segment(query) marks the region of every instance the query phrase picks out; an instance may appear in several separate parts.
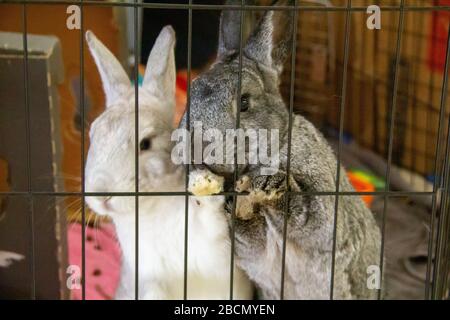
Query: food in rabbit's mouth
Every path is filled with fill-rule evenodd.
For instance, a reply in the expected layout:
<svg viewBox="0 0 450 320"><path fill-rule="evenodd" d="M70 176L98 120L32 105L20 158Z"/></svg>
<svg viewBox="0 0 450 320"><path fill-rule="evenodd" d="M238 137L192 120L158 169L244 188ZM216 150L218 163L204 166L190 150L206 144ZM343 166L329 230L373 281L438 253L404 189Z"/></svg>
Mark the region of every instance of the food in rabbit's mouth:
<svg viewBox="0 0 450 320"><path fill-rule="evenodd" d="M216 175L211 172L207 170L199 170L192 172L189 176L189 191L196 196L203 196L217 194L223 190L224 178L220 176Z"/></svg>

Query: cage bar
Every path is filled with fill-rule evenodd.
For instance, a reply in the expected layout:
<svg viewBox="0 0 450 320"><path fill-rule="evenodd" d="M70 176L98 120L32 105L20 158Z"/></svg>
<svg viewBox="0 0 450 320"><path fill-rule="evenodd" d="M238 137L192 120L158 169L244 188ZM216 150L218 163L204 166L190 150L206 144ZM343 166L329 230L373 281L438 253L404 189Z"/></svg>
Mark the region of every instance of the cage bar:
<svg viewBox="0 0 450 320"><path fill-rule="evenodd" d="M139 198L139 146L139 77L139 69L138 71L140 53L139 55L138 29L139 31L138 22L138 6L134 6L133 14L134 12L134 85L135 107L135 177L135 300L139 300ZM139 0L134 0L135 4L139 3Z"/></svg>
<svg viewBox="0 0 450 320"><path fill-rule="evenodd" d="M337 228L338 210L340 190L341 158L343 137L345 108L347 92L347 82L348 68L349 54L350 36L351 16L352 0L347 0L347 6L345 32L344 59L342 81L341 94L339 112L339 136L337 156L336 179L336 187L335 204L333 228L333 236L332 259L331 271L330 292L330 299L333 300L334 285L335 265L337 238Z"/></svg>
<svg viewBox="0 0 450 320"><path fill-rule="evenodd" d="M434 173L435 179L433 186L432 203L432 210L430 220L430 232L428 244L428 253L426 277L425 299L430 299L430 286L432 286L431 279L431 274L433 266L433 251L434 243L437 208L437 195L442 186L441 177L442 173L441 165L442 161L440 161L441 157L441 151L443 136L441 132L444 127L444 119L446 112L446 105L448 85L448 78L450 59L450 30L447 37L447 44L446 57L442 85L440 108L439 122L436 152L435 155L435 175Z"/></svg>
<svg viewBox="0 0 450 320"><path fill-rule="evenodd" d="M235 150L234 157L233 188L232 192L233 194L232 198L233 198L231 214L231 230L230 263L230 300L233 300L234 278L234 263L235 241L235 221L236 217L237 195L234 188L238 179L237 145L237 142L234 146ZM239 37L238 72L238 81L237 92L236 96L239 97L241 96L242 83L242 65L243 57L242 53L243 49L244 31L243 24L245 11L242 9L245 5L245 0L241 0L240 3L239 14L240 12L239 29ZM235 129L240 129L240 123L241 100L236 98L237 104L236 118L235 125Z"/></svg>
<svg viewBox="0 0 450 320"><path fill-rule="evenodd" d="M380 281L381 287L378 293L378 298L382 299L382 284L384 265L384 254L385 232L386 215L387 213L388 201L390 194L390 179L392 160L392 156L394 133L395 118L397 102L398 85L400 57L402 46L402 39L404 24L405 11L403 10L405 1L401 0L400 9L399 21L397 33L396 53L394 75L394 79L392 93L391 109L389 127L388 157L388 161L386 169L386 178L385 191L388 191L384 196L384 205L382 221L381 233L380 264Z"/></svg>
<svg viewBox="0 0 450 320"><path fill-rule="evenodd" d="M27 6L24 2L22 9L23 35L24 69L24 84L25 94L24 94L26 117L26 134L27 182L27 191L30 213L29 217L30 235L29 251L30 259L30 272L32 280L30 291L31 299L36 300L36 282L35 259L35 242L34 213L34 209L31 176L31 148L30 144L31 136L30 121L29 97L28 86L29 81L28 62L28 45L27 14Z"/></svg>
<svg viewBox="0 0 450 320"><path fill-rule="evenodd" d="M86 194L85 187L85 116L85 103L84 80L84 24L83 15L84 11L83 8L84 0L79 0L80 14L80 82L81 120L81 210L82 218L81 225L82 234L81 238L82 244L82 270L81 274L82 292L82 300L86 300L86 244L85 246L86 238L86 209L85 198Z"/></svg>
<svg viewBox="0 0 450 320"><path fill-rule="evenodd" d="M297 0L294 0L294 8L297 9L293 12L292 27L292 40L291 59L289 103L288 135L287 159L286 168L286 190L289 192L291 190L289 182L290 176L290 165L291 147L292 137L294 97L295 77L296 53L297 38L298 16L299 12ZM285 196L285 204L283 222L283 232L282 255L281 273L280 294L280 300L284 300L285 271L286 257L286 248L287 234L289 214L290 214L289 210L290 194L288 193Z"/></svg>
<svg viewBox="0 0 450 320"><path fill-rule="evenodd" d="M188 270L188 234L189 202L189 195L188 191L190 165L186 164L185 186L185 190L184 194L185 198L185 223L184 256L184 280L183 287L184 300L187 300ZM191 71L192 37L192 10L189 6L188 17L188 41L187 74L187 90L186 115L186 128L190 133L190 115L191 93ZM193 149L192 148L192 141L190 140L189 150ZM189 4L192 5L192 0L189 0Z"/></svg>
<svg viewBox="0 0 450 320"><path fill-rule="evenodd" d="M396 196L433 195L433 191L340 191L339 195L351 196L352 195L365 195L382 196L387 194L389 195ZM339 194L334 191L287 191L286 193L290 195L324 196L333 196ZM58 192L34 191L30 193L34 196L46 196L50 195L61 196L82 196L82 192ZM85 196L127 196L129 197L137 194L134 192L85 192ZM176 195L183 196L187 194L192 195L188 192L139 192L137 196L172 196ZM0 195L7 196L26 196L28 192L18 191L13 191L11 192L0 192ZM231 196L237 193L230 191L224 191L216 194L219 195ZM247 195L247 192L243 192L238 195Z"/></svg>
<svg viewBox="0 0 450 320"><path fill-rule="evenodd" d="M127 7L138 7L158 9L166 9L219 10L248 10L252 11L283 10L294 10L293 6L276 6L276 7L265 5L244 5L241 9L241 5L225 5L203 4L185 4L155 3L112 2L85 0L54 0L2 0L2 3L25 4L23 3L36 4L50 4L77 5L82 1L85 6L104 6ZM426 6L407 6L405 5L403 9L397 5L385 5L379 7L383 11L450 11L450 6L446 5ZM345 6L326 7L308 6L302 6L302 10L307 11L324 11L328 12L337 11L348 11ZM353 6L350 11L355 11L366 12L367 8L366 6Z"/></svg>
<svg viewBox="0 0 450 320"><path fill-rule="evenodd" d="M449 122L449 129L447 137L446 155L443 175L444 179L441 195L442 195L441 204L441 208L439 218L439 223L437 233L435 257L435 262L433 270L433 275L432 298L435 299L445 299L448 289L449 269L448 271L450 251L448 247L448 241L450 225L450 166L449 159L450 161L450 119Z"/></svg>

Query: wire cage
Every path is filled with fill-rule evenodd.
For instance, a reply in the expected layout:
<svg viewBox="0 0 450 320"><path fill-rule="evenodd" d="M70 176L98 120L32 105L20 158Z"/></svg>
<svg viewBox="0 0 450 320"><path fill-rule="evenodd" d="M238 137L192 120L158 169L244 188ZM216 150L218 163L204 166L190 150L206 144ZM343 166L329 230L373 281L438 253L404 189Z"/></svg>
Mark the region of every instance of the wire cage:
<svg viewBox="0 0 450 320"><path fill-rule="evenodd" d="M9 271L0 269L0 296L38 299L47 295L48 281L58 282L52 297L69 298L67 284L68 271L65 217L72 211L79 212L79 265L81 285L78 289L80 299L87 299L89 259L86 253L90 240L89 225L101 219L91 212L84 201L90 196L131 197L135 199L134 253L135 259L135 297L139 300L139 247L146 245L139 242L139 198L160 196L185 196L184 263L183 296L188 298L188 199L192 196L187 190L183 192L147 192L139 188L139 151L137 146L134 154L135 186L133 192L87 192L85 188L85 166L89 124L103 110L103 98L94 92L101 90L95 71L88 71L93 64L86 51L85 32L92 27L102 12L108 15L103 24L108 25L113 16L128 20L127 28L117 28L121 41L128 41L125 46L118 46L113 32L103 26L105 37L133 78L135 98L135 145L139 146L139 70L143 12L159 10L184 13L186 33L186 116L190 124L191 81L201 70L192 69L192 46L201 41L202 35L195 32L195 12L220 12L224 10L237 10L241 12L241 29L239 89L240 93L242 66L242 43L246 30L246 14L257 16L268 10L292 10L294 14L294 31L292 51L284 69L280 89L289 110L289 133L294 114L301 114L322 131L335 150L337 161L337 182L344 173L340 169L341 165L352 168L351 156L369 162L383 182L373 190L342 191L336 183L336 189L316 195L335 197L335 221L338 217L339 198L357 196L372 202L382 234L380 259L382 288L378 288L378 299L383 298L384 286L393 286L398 294L392 298L449 299L450 223L450 103L447 98L450 48L450 2L443 0L414 1L396 0L300 0L291 5L273 6L271 1L242 2L224 5L221 1L131 1L0 0L0 8L5 9L5 17L0 19L0 30L21 32L20 70L16 70L23 82L17 94L23 107L18 120L8 116L11 109L2 112L1 131L4 136L8 131L4 128L20 122L23 135L8 146L5 135L1 141L8 149L19 144L24 159L0 161L0 177L18 160L22 171L20 183L9 184L8 178L0 181L0 209L2 214L17 201L21 203L23 227L13 231L27 240L18 250L27 258L20 262L22 279L14 275L10 280L22 283L19 291L13 290L14 284L7 279ZM42 127L33 108L39 108L34 86L36 71L29 66L37 57L30 33L70 33L62 45L64 59L73 63L66 66L68 90L60 88L61 126L52 122L49 137L52 146L64 145L65 153L54 147L55 161L48 170L52 174L50 184L42 183L37 162L39 149L35 144L48 136L39 136L38 128ZM55 209L53 222L60 245L49 249L44 237L46 220L40 213L50 206ZM70 5L80 9L80 29L59 31L67 18L66 10ZM368 5L378 5L381 10L382 26L380 30L370 30L366 25ZM43 30L36 15L46 10L61 13L60 22L56 16L52 32ZM401 251L419 239L426 245L406 263L401 263ZM283 235L282 266L280 272L279 298L284 299L287 227ZM47 268L57 276L46 279L46 250L56 251L58 270ZM233 299L234 229L231 223L230 299ZM404 282L413 281L404 277L408 270L415 275L415 295L405 294ZM0 250L9 250L15 240L0 236ZM329 297L334 299L334 240ZM221 194L232 197L234 210L239 192L227 191ZM414 221L422 232L419 236L405 221ZM10 96L2 82L2 97ZM425 213L415 214L419 207L426 207ZM12 291L2 293L2 283ZM297 194L293 191L286 191L286 197ZM7 152L0 148L0 160ZM236 128L240 128L240 119L237 115ZM73 202L78 206L75 210L70 209ZM8 20L6 12L13 12ZM190 173L187 165L186 179ZM235 170L234 181L239 176ZM422 269L415 269L419 263Z"/></svg>

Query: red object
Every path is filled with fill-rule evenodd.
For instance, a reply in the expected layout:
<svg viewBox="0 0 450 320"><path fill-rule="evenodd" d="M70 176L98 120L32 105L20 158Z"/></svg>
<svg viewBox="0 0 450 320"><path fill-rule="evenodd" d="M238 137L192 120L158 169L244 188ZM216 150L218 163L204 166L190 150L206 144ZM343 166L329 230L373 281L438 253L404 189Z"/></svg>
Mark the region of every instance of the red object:
<svg viewBox="0 0 450 320"><path fill-rule="evenodd" d="M376 190L375 189L374 185L360 178L356 175L350 172L347 172L347 175L350 181L354 188L357 192L373 192ZM373 201L373 196L371 195L362 195L361 197L368 207L370 208L371 205Z"/></svg>
<svg viewBox="0 0 450 320"><path fill-rule="evenodd" d="M179 72L177 75L176 79L176 83L177 89L181 90L185 92L187 91L187 74L184 72Z"/></svg>
<svg viewBox="0 0 450 320"><path fill-rule="evenodd" d="M447 39L449 30L450 16L450 12L442 10L435 10L433 14L431 22L431 34L429 38L429 56L428 60L429 66L432 71L442 72L444 71L446 54L447 46ZM438 0L434 2L437 5L446 6L450 6L450 0Z"/></svg>
<svg viewBox="0 0 450 320"><path fill-rule="evenodd" d="M177 127L181 118L184 113L187 101L187 87L188 83L187 78L187 72L183 70L177 73L176 82L176 108L174 116L174 126Z"/></svg>

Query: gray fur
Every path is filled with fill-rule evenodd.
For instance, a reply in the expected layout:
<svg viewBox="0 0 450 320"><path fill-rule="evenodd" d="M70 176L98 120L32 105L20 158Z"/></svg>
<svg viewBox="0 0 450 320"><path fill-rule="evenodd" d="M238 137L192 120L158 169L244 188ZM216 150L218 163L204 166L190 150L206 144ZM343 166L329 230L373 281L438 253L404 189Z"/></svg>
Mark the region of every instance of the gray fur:
<svg viewBox="0 0 450 320"><path fill-rule="evenodd" d="M285 177L280 177L286 170L287 138L289 114L280 94L279 85L281 66L289 52L291 35L290 27L277 34L285 36L275 38L276 26L286 25L274 21L292 21L292 12L268 11L243 48L242 93L250 94L250 109L240 114L240 128L280 129L281 163L281 172L274 176L259 176L259 167L243 166L238 167L241 176L246 175L252 178L250 198L254 190L271 190L283 188ZM289 203L284 299L329 299L330 290L335 204L334 195L291 196ZM340 196L338 209L334 291L334 299L365 299L376 298L378 291L367 289L367 268L371 265L379 265L380 249L380 233L373 216L359 196ZM279 298L280 293L284 207L284 197L276 203L253 203L254 209L250 218L242 219L241 204L237 204L235 227L237 264L244 269L259 288L263 298ZM192 86L190 116L192 128L194 121L202 121L204 128L230 129L235 127L239 65L239 58L232 49L228 55L222 49L216 63L194 81ZM303 117L296 115L293 122L291 162L292 190L315 192L334 192L336 188L336 157L321 133ZM209 167L214 172L230 177L234 168L230 165L214 165ZM353 191L342 167L341 169L340 191ZM239 28L222 21L221 33L237 34ZM237 48L236 44L221 43L218 48ZM221 18L232 19L229 13ZM186 116L180 126L186 126ZM229 35L228 40L237 38Z"/></svg>

